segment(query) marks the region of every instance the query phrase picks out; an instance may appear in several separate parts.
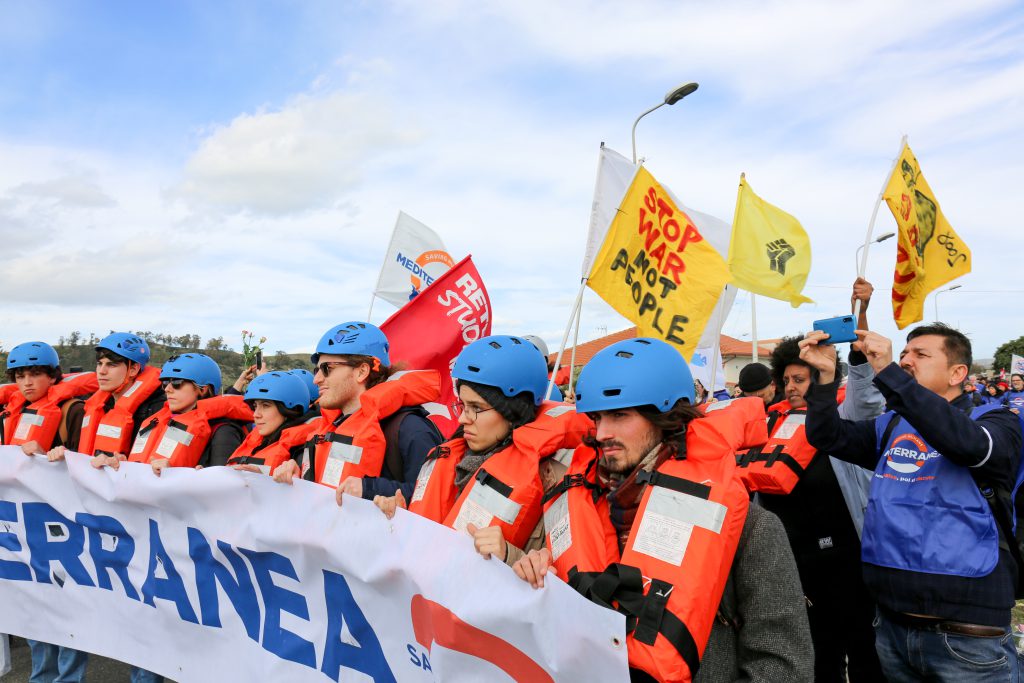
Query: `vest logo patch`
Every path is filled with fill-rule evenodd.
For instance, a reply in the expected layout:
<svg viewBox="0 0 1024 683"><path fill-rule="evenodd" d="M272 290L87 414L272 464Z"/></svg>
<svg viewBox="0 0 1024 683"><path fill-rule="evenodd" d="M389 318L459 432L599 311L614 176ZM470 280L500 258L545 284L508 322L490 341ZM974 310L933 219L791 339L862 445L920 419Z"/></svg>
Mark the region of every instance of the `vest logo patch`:
<svg viewBox="0 0 1024 683"><path fill-rule="evenodd" d="M819 549L823 550L832 548L834 544L831 536L826 537L818 539Z"/></svg>
<svg viewBox="0 0 1024 683"><path fill-rule="evenodd" d="M886 465L897 472L904 474L911 474L919 472L921 467L928 461L939 456L938 452L931 450L921 438L914 434L903 434L895 439L890 447L885 453ZM909 445L903 446L898 445L905 442Z"/></svg>

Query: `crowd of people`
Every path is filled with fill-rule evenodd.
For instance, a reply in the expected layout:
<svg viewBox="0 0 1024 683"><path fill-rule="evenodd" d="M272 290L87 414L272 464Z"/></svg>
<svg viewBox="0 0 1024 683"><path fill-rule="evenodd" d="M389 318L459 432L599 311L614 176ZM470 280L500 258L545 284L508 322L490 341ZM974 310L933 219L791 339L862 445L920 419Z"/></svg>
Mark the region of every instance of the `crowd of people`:
<svg viewBox="0 0 1024 683"><path fill-rule="evenodd" d="M0 386L0 439L30 456L61 460L69 450L89 455L94 468L117 468L125 461L148 464L157 476L167 467L232 467L288 485L301 478L331 487L342 510L347 496L369 499L389 517L401 507L471 537L479 555L506 563L514 574L539 590L552 573L592 601L627 615L629 672L634 681L1017 681L1019 667L1009 625L1020 574L1014 499L1021 462L1024 379L1015 374L1007 387L974 388L970 341L961 333L938 323L914 328L896 360L889 340L868 329L871 284L857 280L850 302L860 302L857 338L847 356L848 378L841 380L837 351L822 331L785 339L772 352L769 366L754 363L741 370L736 400L708 398L677 349L655 339L622 340L600 351L583 367L566 400L547 391L551 369L539 340L505 334L468 344L453 364L459 429L444 437L422 406L440 399L441 379L436 372L406 368L390 357L387 337L373 324L352 321L327 329L311 358L313 371L249 368L224 393L218 364L201 353L185 353L154 369L145 340L128 333L113 333L96 345L96 372L63 376L56 350L42 342L21 343L8 354L8 385ZM66 647L31 641L32 681L83 681L88 655ZM133 682L162 680L158 675L133 667Z"/></svg>

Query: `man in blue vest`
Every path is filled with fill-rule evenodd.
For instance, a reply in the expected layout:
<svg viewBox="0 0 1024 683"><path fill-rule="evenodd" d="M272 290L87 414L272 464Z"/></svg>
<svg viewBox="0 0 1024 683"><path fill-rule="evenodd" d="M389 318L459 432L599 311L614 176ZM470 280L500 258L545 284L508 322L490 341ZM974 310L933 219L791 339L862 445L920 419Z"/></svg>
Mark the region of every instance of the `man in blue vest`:
<svg viewBox="0 0 1024 683"><path fill-rule="evenodd" d="M863 531L862 556L865 583L875 595L879 609L876 624L876 648L888 681L1018 681L1018 662L1009 628L1018 570L1001 527L1011 527L1011 496L1021 459L1022 429L1018 416L1001 406L974 407L961 388L973 359L969 340L958 331L938 323L912 329L897 363L893 362L891 341L875 332L858 331L853 347L865 355L875 372L874 382L885 397L889 411L876 419L857 422L842 420L836 412L835 350L824 333L814 332L801 342L801 357L820 372L818 382L807 392L807 438L814 447L874 471Z"/></svg>

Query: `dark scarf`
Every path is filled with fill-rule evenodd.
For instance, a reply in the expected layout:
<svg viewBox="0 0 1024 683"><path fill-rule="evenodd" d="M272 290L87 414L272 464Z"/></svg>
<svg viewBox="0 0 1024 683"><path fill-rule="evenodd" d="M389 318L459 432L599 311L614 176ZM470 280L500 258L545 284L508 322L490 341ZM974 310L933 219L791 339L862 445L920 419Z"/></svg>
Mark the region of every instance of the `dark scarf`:
<svg viewBox="0 0 1024 683"><path fill-rule="evenodd" d="M512 443L511 432L507 437L485 452L479 453L467 449L461 460L457 463L456 468L455 484L460 495L466 485L485 461Z"/></svg>
<svg viewBox="0 0 1024 683"><path fill-rule="evenodd" d="M624 548L635 520L644 489L644 485L635 481L640 471L652 471L672 455L673 448L664 448L660 443L648 453L628 476L608 472L599 462L597 474L599 483L610 488L608 495L611 522L616 531L620 551Z"/></svg>

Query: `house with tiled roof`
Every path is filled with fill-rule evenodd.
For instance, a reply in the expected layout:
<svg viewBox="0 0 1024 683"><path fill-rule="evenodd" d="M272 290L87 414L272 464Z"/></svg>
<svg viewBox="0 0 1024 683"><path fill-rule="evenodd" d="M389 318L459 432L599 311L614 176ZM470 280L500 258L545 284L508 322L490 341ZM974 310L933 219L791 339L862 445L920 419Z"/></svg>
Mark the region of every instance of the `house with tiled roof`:
<svg viewBox="0 0 1024 683"><path fill-rule="evenodd" d="M737 382L740 370L753 361L753 344L727 335L720 335L720 346L725 375L726 384L731 387ZM578 345L575 358L575 367L582 367L599 351L616 342L637 337L637 329L635 326ZM758 340L758 360L766 365L771 352L781 339ZM572 347L566 347L560 365L560 371L555 380L560 384L566 383L572 356ZM554 363L558 352L549 355L549 363Z"/></svg>

